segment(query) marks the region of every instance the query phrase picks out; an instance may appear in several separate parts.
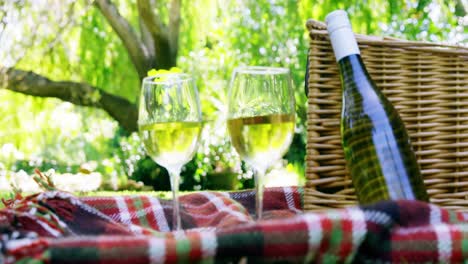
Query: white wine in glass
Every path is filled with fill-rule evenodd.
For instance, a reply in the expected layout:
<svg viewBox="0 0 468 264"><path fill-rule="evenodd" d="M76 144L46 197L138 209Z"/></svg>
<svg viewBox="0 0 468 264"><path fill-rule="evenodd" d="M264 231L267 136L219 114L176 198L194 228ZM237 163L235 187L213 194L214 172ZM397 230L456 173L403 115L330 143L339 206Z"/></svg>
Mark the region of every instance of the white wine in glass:
<svg viewBox="0 0 468 264"><path fill-rule="evenodd" d="M172 229L177 230L181 229L181 224L178 194L180 173L182 166L192 159L197 147L198 142L201 134L202 126L201 110L197 90L191 77L187 74L171 73L166 73L145 78L143 81L139 107L139 117L138 122L140 134L147 153L154 161L168 170L170 177L173 196L173 214Z"/></svg>
<svg viewBox="0 0 468 264"><path fill-rule="evenodd" d="M227 124L232 144L242 159L255 170L256 201L256 219L262 219L264 176L266 171L285 154L290 145L294 134L295 116L294 93L292 89L289 70L285 68L250 66L252 67L240 67L235 69L230 85L228 97L228 119Z"/></svg>

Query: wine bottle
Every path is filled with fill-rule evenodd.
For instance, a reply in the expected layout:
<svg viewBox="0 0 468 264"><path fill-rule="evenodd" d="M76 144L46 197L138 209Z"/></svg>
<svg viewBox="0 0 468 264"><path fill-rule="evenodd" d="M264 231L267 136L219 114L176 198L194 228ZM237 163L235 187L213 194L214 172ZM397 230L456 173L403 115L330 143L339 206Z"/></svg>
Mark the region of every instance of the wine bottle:
<svg viewBox="0 0 468 264"><path fill-rule="evenodd" d="M347 167L360 204L367 204L383 200L396 200L403 199L429 201L428 196L416 157L411 145L404 123L394 107L372 80L365 67L346 12L342 10L338 10L331 13L326 17L327 27L333 49L339 68L342 87L341 136Z"/></svg>

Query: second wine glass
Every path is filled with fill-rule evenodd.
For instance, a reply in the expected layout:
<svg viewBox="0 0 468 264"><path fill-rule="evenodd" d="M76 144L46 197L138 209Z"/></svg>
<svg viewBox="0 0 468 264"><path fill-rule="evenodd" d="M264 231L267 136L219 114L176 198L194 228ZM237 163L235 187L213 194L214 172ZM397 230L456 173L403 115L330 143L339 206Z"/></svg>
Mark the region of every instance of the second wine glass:
<svg viewBox="0 0 468 264"><path fill-rule="evenodd" d="M167 169L169 173L173 197L173 214L172 229L177 230L181 228L181 223L179 209L179 201L178 196L180 172L183 165L192 159L197 147L201 132L202 126L202 121L200 104L197 90L191 77L187 74L173 73L167 73L149 77L143 80L140 99L138 124L141 137L148 155L156 162Z"/></svg>
<svg viewBox="0 0 468 264"><path fill-rule="evenodd" d="M295 123L295 112L294 93L292 89L289 69L270 67L251 66L235 68L231 81L228 94L228 127L232 144L242 159L255 170L256 202L256 219L262 219L264 176L267 170L285 154L293 138Z"/></svg>

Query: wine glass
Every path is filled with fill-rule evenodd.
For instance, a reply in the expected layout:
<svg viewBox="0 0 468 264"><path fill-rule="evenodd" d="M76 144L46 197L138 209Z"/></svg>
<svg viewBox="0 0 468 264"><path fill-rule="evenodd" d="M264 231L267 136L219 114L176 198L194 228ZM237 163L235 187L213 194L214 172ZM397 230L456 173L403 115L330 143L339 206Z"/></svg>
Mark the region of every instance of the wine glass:
<svg viewBox="0 0 468 264"><path fill-rule="evenodd" d="M190 75L179 73L166 73L144 78L143 80L140 98L138 124L141 137L148 155L156 162L167 169L169 173L173 197L173 210L172 229L177 230L181 229L181 223L179 211L179 201L178 197L180 172L183 165L191 160L196 150L201 133L202 127L202 121L200 104L197 90L194 84L193 79Z"/></svg>
<svg viewBox="0 0 468 264"><path fill-rule="evenodd" d="M272 67L251 66L236 68L232 76L228 94L228 119L227 124L232 144L242 159L254 169L256 192L256 218L260 220L262 216L264 176L268 168L280 159L288 149L293 137L295 124L295 110L294 93L292 89L289 69Z"/></svg>

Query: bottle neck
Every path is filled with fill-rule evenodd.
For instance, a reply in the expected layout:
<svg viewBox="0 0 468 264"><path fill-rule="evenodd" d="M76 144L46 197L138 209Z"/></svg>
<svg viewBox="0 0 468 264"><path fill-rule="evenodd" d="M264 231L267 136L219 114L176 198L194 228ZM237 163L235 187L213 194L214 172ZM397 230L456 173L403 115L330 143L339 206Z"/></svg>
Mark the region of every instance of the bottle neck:
<svg viewBox="0 0 468 264"><path fill-rule="evenodd" d="M340 59L338 62L339 69L341 74L342 82L344 84L350 84L348 85L359 83L363 81L369 81L370 77L367 71L360 55L358 54L351 54Z"/></svg>
<svg viewBox="0 0 468 264"><path fill-rule="evenodd" d="M350 55L357 54L361 54L356 40L353 32L350 26L343 26L333 30L333 31L329 32L330 40L332 45L336 60L338 62L345 57Z"/></svg>

